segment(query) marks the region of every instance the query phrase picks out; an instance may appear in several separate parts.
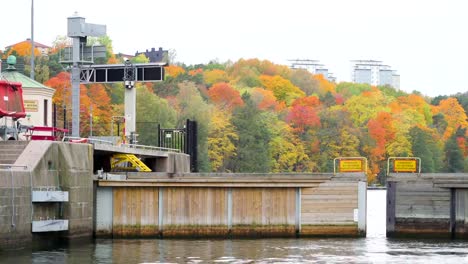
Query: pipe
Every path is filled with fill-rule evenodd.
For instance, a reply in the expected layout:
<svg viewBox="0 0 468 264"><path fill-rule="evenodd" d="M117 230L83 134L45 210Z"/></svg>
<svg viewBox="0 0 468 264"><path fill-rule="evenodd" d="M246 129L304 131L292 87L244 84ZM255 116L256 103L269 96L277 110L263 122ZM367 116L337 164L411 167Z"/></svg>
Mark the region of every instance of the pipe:
<svg viewBox="0 0 468 264"><path fill-rule="evenodd" d="M9 167L10 171L11 179L11 184L12 196L11 200L12 204L12 211L11 222L11 226L14 230L16 228L15 219L15 206L14 199L15 195L14 188L14 181L12 167Z"/></svg>
<svg viewBox="0 0 468 264"><path fill-rule="evenodd" d="M14 184L13 171L13 167L18 167L26 169L27 167L28 166L20 165L4 164L0 164L0 167L4 167L8 170L10 170L11 184L11 189L12 193L11 198L12 214L11 219L11 227L15 229L16 228L15 217L15 213L16 209L14 201L15 195Z"/></svg>

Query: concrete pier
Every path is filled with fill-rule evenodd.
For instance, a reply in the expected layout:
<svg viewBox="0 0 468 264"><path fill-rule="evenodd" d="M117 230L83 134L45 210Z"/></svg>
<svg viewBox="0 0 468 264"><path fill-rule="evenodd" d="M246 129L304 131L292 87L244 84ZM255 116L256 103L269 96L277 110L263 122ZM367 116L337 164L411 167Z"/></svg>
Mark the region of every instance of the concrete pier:
<svg viewBox="0 0 468 264"><path fill-rule="evenodd" d="M22 146L22 151L18 151L13 164L3 164L0 169L0 249L6 249L31 246L35 242L41 243L41 240L46 240L53 237L68 238L86 237L91 238L93 233L93 199L92 192L93 188L92 175L92 146L85 144L75 144L47 141L39 141L21 142L0 142L3 151L10 153L11 146Z"/></svg>
<svg viewBox="0 0 468 264"><path fill-rule="evenodd" d="M0 155L0 190L0 250L34 246L56 238L69 240L96 237L209 237L248 237L343 236L366 236L366 177L364 173L333 174L195 174L187 172L189 165L187 155L178 153L168 153L167 157L143 155L145 159L157 172L145 172L107 173L104 178L98 180L97 170L103 168L96 163L96 154L102 162L111 154L102 150L96 152L92 144L83 144L47 141L7 142L2 141L0 145L5 155Z"/></svg>

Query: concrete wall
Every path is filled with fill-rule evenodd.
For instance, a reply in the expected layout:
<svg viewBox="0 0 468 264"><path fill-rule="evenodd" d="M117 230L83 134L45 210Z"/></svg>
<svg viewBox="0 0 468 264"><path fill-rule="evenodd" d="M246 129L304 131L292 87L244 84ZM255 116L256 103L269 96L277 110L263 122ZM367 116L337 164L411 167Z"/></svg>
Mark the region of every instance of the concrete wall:
<svg viewBox="0 0 468 264"><path fill-rule="evenodd" d="M14 165L19 166L25 166L25 168L17 167L10 170L0 170L0 250L22 246L30 246L33 241L47 239L51 237L91 237L93 228L92 215L93 211L92 174L92 149L90 145L82 144L75 144L47 141L30 141ZM40 233L32 233L31 226L34 220L68 219L69 231ZM53 189L69 192L69 202L50 202L32 203L32 191Z"/></svg>
<svg viewBox="0 0 468 264"><path fill-rule="evenodd" d="M405 174L390 174L387 180L387 237L444 237L448 238L461 237L467 237L467 228L468 224L466 214L468 211L468 174Z"/></svg>
<svg viewBox="0 0 468 264"><path fill-rule="evenodd" d="M97 181L96 208L96 235L111 237L227 237L304 236L365 236L366 224L366 183L364 174L342 174L334 176L330 174L283 174L178 174L173 177L162 176L156 173L152 174L135 173L126 180L101 180Z"/></svg>

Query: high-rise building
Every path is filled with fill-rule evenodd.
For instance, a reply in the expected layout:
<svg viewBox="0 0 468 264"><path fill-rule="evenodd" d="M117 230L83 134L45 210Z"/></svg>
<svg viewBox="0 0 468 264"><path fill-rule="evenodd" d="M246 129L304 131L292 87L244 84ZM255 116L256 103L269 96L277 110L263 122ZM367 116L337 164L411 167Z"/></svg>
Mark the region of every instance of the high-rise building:
<svg viewBox="0 0 468 264"><path fill-rule="evenodd" d="M316 60L302 59L298 59L294 60L290 60L291 62L291 66L289 66L293 69L305 69L309 71L313 74L322 74L327 80L331 82L335 82L337 80L336 79L323 64L320 64L320 61Z"/></svg>
<svg viewBox="0 0 468 264"><path fill-rule="evenodd" d="M352 60L351 63L351 78L352 82L359 83L365 83L376 86L381 85L389 85L397 89L400 89L399 75L388 65L383 64L382 61L368 60Z"/></svg>

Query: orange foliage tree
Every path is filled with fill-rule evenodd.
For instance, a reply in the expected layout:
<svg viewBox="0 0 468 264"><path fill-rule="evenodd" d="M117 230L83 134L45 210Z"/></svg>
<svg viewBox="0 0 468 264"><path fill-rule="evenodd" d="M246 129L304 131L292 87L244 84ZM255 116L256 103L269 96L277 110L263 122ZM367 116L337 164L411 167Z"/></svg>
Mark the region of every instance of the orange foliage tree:
<svg viewBox="0 0 468 264"><path fill-rule="evenodd" d="M252 101L256 104L258 109L263 110L277 110L278 103L275 96L274 96L273 92L262 88L254 88L251 92L251 97Z"/></svg>
<svg viewBox="0 0 468 264"><path fill-rule="evenodd" d="M286 118L286 119L293 127L295 132L299 133L303 133L307 128L320 127L320 119L316 111L313 107L297 104L292 106Z"/></svg>
<svg viewBox="0 0 468 264"><path fill-rule="evenodd" d="M7 52L6 55L7 57L15 52L18 56L27 57L31 55L31 43L29 42L21 42L17 44L12 46ZM41 54L39 50L36 47L34 50L34 56L38 56Z"/></svg>
<svg viewBox="0 0 468 264"><path fill-rule="evenodd" d="M101 84L91 84L87 90L88 96L90 100L93 122L93 135L108 135L110 131L111 127L112 108L111 103L111 99L106 91L105 87Z"/></svg>
<svg viewBox="0 0 468 264"><path fill-rule="evenodd" d="M216 83L208 90L208 94L211 100L224 109L232 110L233 108L244 105L239 92L226 83Z"/></svg>
<svg viewBox="0 0 468 264"><path fill-rule="evenodd" d="M379 112L376 117L369 120L368 125L368 129L370 137L375 140L375 147L371 149L370 155L371 167L372 172L376 174L380 172L379 163L385 159L386 147L389 142L395 138L396 130L393 124L393 119L390 113L386 112Z"/></svg>

